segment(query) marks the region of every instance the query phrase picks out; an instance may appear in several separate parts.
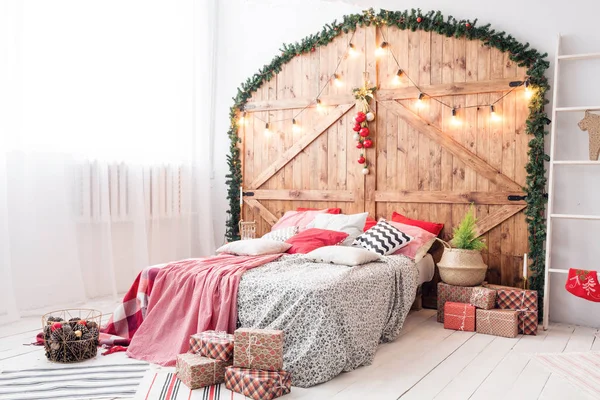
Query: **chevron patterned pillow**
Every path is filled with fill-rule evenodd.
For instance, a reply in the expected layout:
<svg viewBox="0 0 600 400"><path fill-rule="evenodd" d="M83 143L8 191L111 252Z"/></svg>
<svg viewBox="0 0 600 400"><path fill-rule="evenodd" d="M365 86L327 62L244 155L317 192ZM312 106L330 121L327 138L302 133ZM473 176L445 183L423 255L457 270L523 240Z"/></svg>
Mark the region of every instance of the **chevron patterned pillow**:
<svg viewBox="0 0 600 400"><path fill-rule="evenodd" d="M392 254L408 244L414 238L397 229L382 219L373 227L356 238L353 244L355 245L359 245L370 251L383 255L387 255Z"/></svg>

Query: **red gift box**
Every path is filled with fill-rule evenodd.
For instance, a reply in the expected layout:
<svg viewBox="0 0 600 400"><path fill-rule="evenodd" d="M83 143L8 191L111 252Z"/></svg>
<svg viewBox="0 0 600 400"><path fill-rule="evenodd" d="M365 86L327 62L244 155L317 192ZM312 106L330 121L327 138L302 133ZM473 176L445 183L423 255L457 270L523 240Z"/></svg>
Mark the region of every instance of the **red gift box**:
<svg viewBox="0 0 600 400"><path fill-rule="evenodd" d="M501 287L503 288L497 289L497 307L500 309L514 310L519 311L519 333L530 335L536 335L538 327L538 295L537 291L518 289L520 288Z"/></svg>
<svg viewBox="0 0 600 400"><path fill-rule="evenodd" d="M264 371L260 370L235 367L227 367L225 373L225 385L227 389L242 394L255 400L270 400L282 396L291 392L291 373L284 371Z"/></svg>
<svg viewBox="0 0 600 400"><path fill-rule="evenodd" d="M475 307L472 305L464 303L446 302L444 306L444 328L463 331L475 332Z"/></svg>
<svg viewBox="0 0 600 400"><path fill-rule="evenodd" d="M437 321L444 323L444 306L446 302L470 303L472 294L475 287L470 287L454 286L439 281L437 292Z"/></svg>
<svg viewBox="0 0 600 400"><path fill-rule="evenodd" d="M176 366L177 377L187 386L191 389L195 389L224 382L225 369L230 363L224 361L214 360L196 354L188 353L177 355Z"/></svg>
<svg viewBox="0 0 600 400"><path fill-rule="evenodd" d="M279 330L258 329L248 328L241 328L234 331L235 341L235 348L233 366L237 367L257 369L271 371L280 371L283 367L283 331Z"/></svg>
<svg viewBox="0 0 600 400"><path fill-rule="evenodd" d="M228 334L226 332L206 331L191 336L189 341L190 345L190 352L206 357L217 360L225 361L229 361L232 359L234 350L234 335Z"/></svg>

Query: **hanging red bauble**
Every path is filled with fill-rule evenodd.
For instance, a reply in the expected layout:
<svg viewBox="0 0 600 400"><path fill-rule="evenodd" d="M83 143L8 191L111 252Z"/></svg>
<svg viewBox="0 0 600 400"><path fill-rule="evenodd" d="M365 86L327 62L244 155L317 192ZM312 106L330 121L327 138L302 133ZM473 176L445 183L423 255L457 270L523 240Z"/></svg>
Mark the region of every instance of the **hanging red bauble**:
<svg viewBox="0 0 600 400"><path fill-rule="evenodd" d="M361 128L361 125L358 123L356 123L353 128L353 129L355 132L359 132Z"/></svg>
<svg viewBox="0 0 600 400"><path fill-rule="evenodd" d="M372 147L372 141L370 139L366 139L365 141L364 139L363 145L365 148L369 148Z"/></svg>
<svg viewBox="0 0 600 400"><path fill-rule="evenodd" d="M314 46L311 48L311 52L315 52L316 48Z"/></svg>
<svg viewBox="0 0 600 400"><path fill-rule="evenodd" d="M370 132L368 127L362 127L359 132L360 136L365 137L369 136L369 134Z"/></svg>
<svg viewBox="0 0 600 400"><path fill-rule="evenodd" d="M361 149L363 148L363 143L359 142L357 142L356 147L356 148Z"/></svg>
<svg viewBox="0 0 600 400"><path fill-rule="evenodd" d="M357 123L361 123L365 121L366 119L366 115L367 114L360 112L356 114L355 120Z"/></svg>
<svg viewBox="0 0 600 400"><path fill-rule="evenodd" d="M471 24L467 22L465 25L467 29L470 29L471 28Z"/></svg>
<svg viewBox="0 0 600 400"><path fill-rule="evenodd" d="M367 161L366 160L364 156L360 156L357 161L359 164L363 164Z"/></svg>
<svg viewBox="0 0 600 400"><path fill-rule="evenodd" d="M422 17L419 16L417 19L417 22L420 23L422 22Z"/></svg>

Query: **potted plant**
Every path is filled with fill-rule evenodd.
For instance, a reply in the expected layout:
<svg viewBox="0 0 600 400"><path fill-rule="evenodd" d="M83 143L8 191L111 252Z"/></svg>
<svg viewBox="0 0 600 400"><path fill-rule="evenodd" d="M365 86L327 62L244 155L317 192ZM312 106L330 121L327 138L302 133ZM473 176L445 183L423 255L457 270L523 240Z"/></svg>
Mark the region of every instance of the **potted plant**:
<svg viewBox="0 0 600 400"><path fill-rule="evenodd" d="M483 261L481 253L486 247L485 241L476 235L476 224L477 220L474 214L474 207L471 203L469 210L459 225L453 231L454 236L450 243L443 242L445 248L441 259L438 264L441 278L447 284L458 286L473 286L481 284L485 279L487 270L487 266Z"/></svg>

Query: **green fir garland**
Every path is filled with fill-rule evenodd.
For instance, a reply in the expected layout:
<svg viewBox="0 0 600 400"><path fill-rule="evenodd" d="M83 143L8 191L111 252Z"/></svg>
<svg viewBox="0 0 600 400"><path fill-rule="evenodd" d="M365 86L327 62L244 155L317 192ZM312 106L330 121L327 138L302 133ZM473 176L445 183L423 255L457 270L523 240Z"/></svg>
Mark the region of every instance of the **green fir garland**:
<svg viewBox="0 0 600 400"><path fill-rule="evenodd" d="M549 161L549 156L544 153L544 138L547 133L544 127L551 122L544 111L544 107L548 102L545 97L550 85L544 74L550 64L545 58L548 54L542 54L530 47L529 43L522 44L510 35L491 29L489 24L480 27L476 26L477 20L458 20L451 16L445 17L438 11L431 11L424 13L419 9L400 11L380 10L377 14L372 8L357 14L344 16L341 22L336 21L325 25L319 33L306 37L299 42L291 44L282 44L281 53L240 86L230 111L230 127L228 133L230 140L230 153L227 158L229 173L227 177L229 207L226 234L228 240L239 240L239 231L238 224L241 213L240 200L240 190L242 179L239 144L241 140L238 135L238 116L253 93L282 70L282 66L291 60L296 56L314 51L317 47L325 46L339 35L353 31L362 26L391 26L404 30L434 32L449 37L464 38L482 41L485 46L489 46L510 54L510 59L522 67L526 67L529 80L534 92L529 105L530 113L527 122L527 133L533 137L529 143L529 153L530 159L526 167L527 175L526 199L527 207L525 212L529 230L529 258L532 263L530 269L529 285L532 290L537 290L539 294L540 316L541 320L543 299L546 225L545 217L546 193L545 161Z"/></svg>

